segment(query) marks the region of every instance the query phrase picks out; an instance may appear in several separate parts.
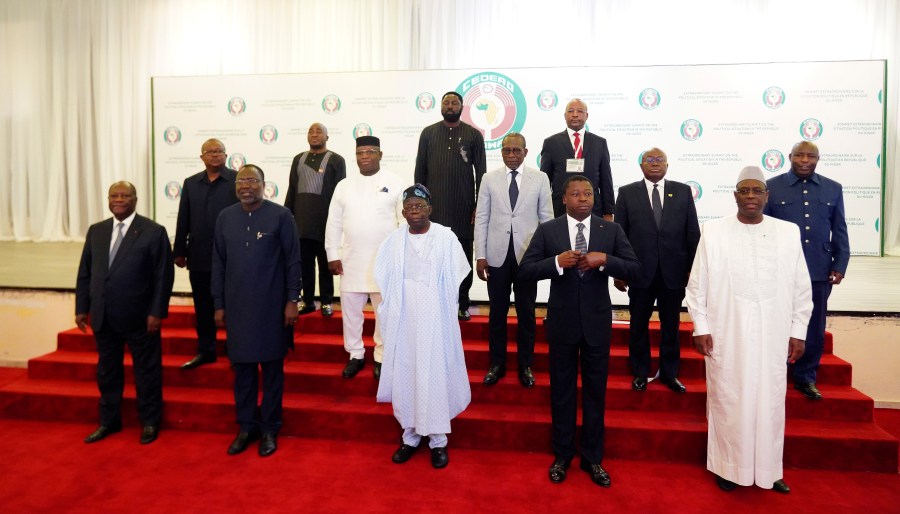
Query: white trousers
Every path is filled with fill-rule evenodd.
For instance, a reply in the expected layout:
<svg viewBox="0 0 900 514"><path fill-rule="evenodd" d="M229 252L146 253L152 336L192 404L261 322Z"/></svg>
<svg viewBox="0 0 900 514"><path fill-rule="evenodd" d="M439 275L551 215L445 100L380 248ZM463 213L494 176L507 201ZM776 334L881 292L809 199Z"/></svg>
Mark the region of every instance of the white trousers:
<svg viewBox="0 0 900 514"><path fill-rule="evenodd" d="M405 428L402 437L403 443L416 448L420 443L422 435L416 433L413 428ZM439 448L447 446L448 440L446 434L429 434L429 448Z"/></svg>
<svg viewBox="0 0 900 514"><path fill-rule="evenodd" d="M362 338L364 319L363 310L366 304L367 299L371 299L372 306L376 312L382 301L381 293L351 292L340 291L341 312L343 328L344 349L350 354L351 359L364 359L365 351ZM375 319L374 340L375 344L374 353L374 360L379 363L383 361L383 342L381 336L377 314Z"/></svg>

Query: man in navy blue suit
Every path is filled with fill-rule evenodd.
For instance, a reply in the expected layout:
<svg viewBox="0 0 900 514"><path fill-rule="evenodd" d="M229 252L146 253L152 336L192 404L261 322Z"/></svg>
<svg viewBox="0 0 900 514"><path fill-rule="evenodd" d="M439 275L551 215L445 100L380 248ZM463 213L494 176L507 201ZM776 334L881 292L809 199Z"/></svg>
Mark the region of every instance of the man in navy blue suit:
<svg viewBox="0 0 900 514"><path fill-rule="evenodd" d="M630 326L629 363L634 377L632 388L637 391L646 390L650 368L649 321L656 301L661 325L660 360L660 379L673 391L683 393L687 389L678 379L680 363L680 347L678 337L681 305L700 235L699 225L691 189L685 184L665 179L668 166L666 153L657 148L651 148L643 153L641 167L644 179L619 188L615 215L616 223L620 224L642 263L643 273L633 282L614 279L614 285L621 291L627 291L629 296Z"/></svg>
<svg viewBox="0 0 900 514"><path fill-rule="evenodd" d="M174 281L174 268L172 252L165 228L151 220L135 213L137 198L135 187L127 182L117 182L110 187L108 195L109 207L114 217L92 225L88 230L77 276L75 322L79 329L85 333L89 322L95 335L98 353L97 379L100 392L99 412L100 422L98 428L85 439L85 443L93 443L121 430L121 407L124 385L124 345L128 345L132 357L139 415L143 426L140 444L152 443L157 437L162 417L162 375L160 330L162 321L168 314L168 305Z"/></svg>
<svg viewBox="0 0 900 514"><path fill-rule="evenodd" d="M823 397L815 384L817 371L824 347L824 334L828 300L833 286L840 284L846 272L850 255L849 239L845 216L841 184L815 172L819 157L819 150L813 142L803 141L794 145L790 154L791 169L786 173L768 180L769 200L763 212L767 215L795 223L800 227L802 245L812 284L813 300L813 312L809 323L804 355L793 365L792 374L795 388L809 399L819 400Z"/></svg>
<svg viewBox="0 0 900 514"><path fill-rule="evenodd" d="M610 475L601 467L604 445L604 415L610 346L612 315L608 284L609 275L631 281L637 279L641 271L641 265L621 227L593 214L595 186L582 175L574 175L563 184L563 202L566 208L566 214L538 226L522 259L519 272L523 280L551 280L545 325L549 345L552 425L552 443L555 459L549 470L550 482L559 483L565 480L567 470L575 454L575 434L577 414L577 386L579 363L582 370L582 394L581 469L589 473L593 482L603 487L610 487Z"/></svg>

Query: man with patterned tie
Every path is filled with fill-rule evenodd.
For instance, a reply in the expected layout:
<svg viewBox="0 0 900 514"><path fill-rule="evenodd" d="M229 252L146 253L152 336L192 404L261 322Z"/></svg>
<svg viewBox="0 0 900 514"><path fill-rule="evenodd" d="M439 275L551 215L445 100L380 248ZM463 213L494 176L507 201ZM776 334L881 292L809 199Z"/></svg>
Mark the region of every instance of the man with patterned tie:
<svg viewBox="0 0 900 514"><path fill-rule="evenodd" d="M588 107L582 100L575 98L568 103L564 115L568 129L544 139L540 160L540 169L547 174L551 185L554 211L556 217L563 215L566 211L563 201L563 184L570 176L584 176L595 185L593 213L611 222L615 205L608 147L605 139L587 131Z"/></svg>
<svg viewBox="0 0 900 514"><path fill-rule="evenodd" d="M582 371L582 392L581 469L589 473L593 482L603 487L610 487L610 476L601 466L604 446L604 414L610 347L612 316L608 285L609 276L633 281L640 275L641 265L621 227L592 214L595 186L581 174L568 178L563 186L566 214L538 226L523 257L519 272L524 280L551 280L545 325L550 352L550 370L553 462L549 469L549 479L554 483L562 482L576 452L575 433L577 418L577 389L579 363Z"/></svg>
<svg viewBox="0 0 900 514"><path fill-rule="evenodd" d="M629 296L630 326L629 361L634 378L632 388L636 391L646 390L650 369L649 321L656 301L661 324L660 361L660 379L669 389L681 393L687 390L678 379L680 360L680 346L678 338L681 304L700 234L699 225L691 189L685 184L665 179L668 166L666 153L657 148L651 148L643 153L641 167L645 179L619 188L615 214L616 221L623 229L642 263L643 273L633 282L615 279L613 284L621 291L627 291Z"/></svg>
<svg viewBox="0 0 900 514"><path fill-rule="evenodd" d="M139 417L143 427L140 439L141 444L151 443L157 438L162 417L162 371L160 327L167 313L174 280L173 256L165 227L135 213L137 198L135 187L127 182L117 182L109 188L108 201L114 217L92 225L87 234L77 276L75 322L79 329L85 333L89 322L95 335L98 354L97 378L100 395L98 428L85 439L85 443L94 443L122 429L121 407L125 378L123 360L126 343L132 356Z"/></svg>
<svg viewBox="0 0 900 514"><path fill-rule="evenodd" d="M535 335L535 316L536 282L522 280L519 276L519 262L538 225L553 218L549 182L546 175L523 164L528 153L524 136L512 132L503 139L501 151L504 166L486 174L480 188L476 211L475 230L475 247L476 269L479 279L486 281L490 303L489 330L490 364L483 381L485 385L494 385L505 375L507 347L507 319L509 308L510 289L514 291L517 321L517 358L519 379L524 387L533 387L535 380L532 369Z"/></svg>

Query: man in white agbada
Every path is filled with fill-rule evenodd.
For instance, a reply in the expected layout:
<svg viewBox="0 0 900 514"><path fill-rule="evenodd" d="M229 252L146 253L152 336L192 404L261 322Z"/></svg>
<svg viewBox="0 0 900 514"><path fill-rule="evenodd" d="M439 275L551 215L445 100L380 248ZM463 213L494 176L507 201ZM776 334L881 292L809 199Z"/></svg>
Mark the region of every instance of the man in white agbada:
<svg viewBox="0 0 900 514"><path fill-rule="evenodd" d="M782 457L783 453L787 362L793 363L803 354L805 336L812 309L810 280L802 250L797 225L762 215L768 196L763 172L757 167L746 167L741 171L734 196L738 207L738 215L705 222L701 228L701 236L686 292L687 306L694 323L694 347L706 357L708 438L707 468L714 473L720 489L731 491L738 485L753 485L783 493L791 492L783 478Z"/></svg>
<svg viewBox="0 0 900 514"><path fill-rule="evenodd" d="M430 194L425 186L416 184L403 192L403 215L409 226L396 229L383 243L376 258L375 277L384 299L378 311L384 338L384 355L382 375L377 394L377 402L392 402L395 417L403 429L402 444L392 457L394 463L405 463L418 448L422 437L428 435L432 467L443 468L448 464L447 435L451 430L450 421L470 404L471 394L465 363L459 324L457 319L458 289L471 268L456 235L447 227L428 221L431 211Z"/></svg>
<svg viewBox="0 0 900 514"><path fill-rule="evenodd" d="M400 196L406 183L396 175L380 169L381 151L379 138L372 136L362 136L356 139L356 158L360 173L351 175L337 184L329 208L325 234L325 242L329 271L334 275L340 275L340 296L344 346L349 355L349 360L342 372L343 378L352 378L363 368L365 352L362 337L364 318L363 312L367 299L371 299L376 315L374 334L374 375L377 380L380 374L383 347L377 311L382 298L373 275L375 256L380 244L400 223L402 206Z"/></svg>

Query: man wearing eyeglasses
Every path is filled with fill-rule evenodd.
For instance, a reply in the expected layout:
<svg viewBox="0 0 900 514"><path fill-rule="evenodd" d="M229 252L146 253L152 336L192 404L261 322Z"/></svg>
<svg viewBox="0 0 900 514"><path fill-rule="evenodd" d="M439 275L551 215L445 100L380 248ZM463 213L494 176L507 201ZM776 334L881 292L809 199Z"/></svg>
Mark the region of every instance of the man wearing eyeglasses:
<svg viewBox="0 0 900 514"><path fill-rule="evenodd" d="M173 251L176 266L188 269L194 305L198 342L196 356L182 365L183 369L191 369L217 360L216 343L216 329L213 302L210 291L213 243L213 231L217 217L222 210L238 201L234 192L236 171L227 167L225 147L218 139L210 139L202 144L200 157L205 166L205 170L184 179L177 220Z"/></svg>
<svg viewBox="0 0 900 514"><path fill-rule="evenodd" d="M678 378L680 363L679 325L681 304L700 234L698 219L691 189L685 184L665 179L668 166L666 153L657 148L651 148L643 153L640 167L644 176L642 180L621 187L618 192L615 215L616 221L623 229L641 262L643 271L637 280L630 282L614 278L614 287L629 294L630 327L629 334L629 363L633 375L632 390L643 391L647 388L651 360L649 334L649 322L655 302L658 308L661 336L659 355L660 379L672 391L683 393L687 389Z"/></svg>
<svg viewBox="0 0 900 514"><path fill-rule="evenodd" d="M373 273L376 252L384 239L399 226L403 217L401 196L405 182L396 175L379 167L382 155L379 138L372 136L361 136L356 139L356 158L360 173L351 175L337 184L329 208L325 234L325 245L330 273L340 276L340 293L344 346L349 355L349 360L342 372L343 378L353 378L364 366L365 351L362 336L364 320L363 310L368 299L376 313L382 298ZM373 374L376 379L380 377L383 349L379 319L376 314L374 333L374 361Z"/></svg>
<svg viewBox="0 0 900 514"><path fill-rule="evenodd" d="M482 178L486 171L486 160L483 135L479 130L460 120L464 110L463 97L454 90L444 94L441 101L442 120L423 129L419 141L414 176L415 182L425 185L431 190L433 197L431 220L448 227L456 234L471 264L473 253L473 229L476 199ZM469 292L473 279L471 270L459 288L459 300L458 319L464 321L471 320Z"/></svg>
<svg viewBox="0 0 900 514"><path fill-rule="evenodd" d="M479 192L475 220L475 245L476 271L479 278L487 283L490 304L489 323L490 364L483 381L485 385L494 385L505 375L507 350L507 321L511 288L514 293L517 321L517 359L519 380L524 387L532 387L536 381L532 371L535 336L535 304L538 282L522 280L518 275L519 263L538 225L553 218L549 182L546 175L523 164L528 153L524 136L511 132L503 139L501 151L504 167L491 171L485 175Z"/></svg>
<svg viewBox="0 0 900 514"><path fill-rule="evenodd" d="M824 348L824 335L828 300L833 286L840 284L846 272L850 255L849 239L845 216L841 184L815 172L819 159L819 150L814 143L803 141L794 145L790 154L791 167L789 172L766 181L770 191L770 200L767 204L765 214L797 224L800 228L802 245L812 284L814 307L806 338L806 352L792 367L793 386L810 400L821 400L822 396L816 385L816 375Z"/></svg>
<svg viewBox="0 0 900 514"><path fill-rule="evenodd" d="M787 363L795 363L803 354L808 322L813 308L809 275L801 246L798 226L763 214L769 195L761 168L750 166L743 169L738 178L734 195L738 215L705 222L686 291L687 306L694 323L694 347L704 356L706 365L708 437L707 468L715 474L718 487L729 492L739 485L753 485L785 494L791 491L783 479L782 461L784 438Z"/></svg>
<svg viewBox="0 0 900 514"><path fill-rule="evenodd" d="M587 131L588 107L582 100L576 98L567 103L564 115L567 126L566 130L545 139L540 156L540 169L547 174L551 184L554 212L554 216L558 217L565 214L566 210L562 199L564 193L563 183L573 175L582 175L596 186L593 213L612 222L615 206L609 152L606 139Z"/></svg>

